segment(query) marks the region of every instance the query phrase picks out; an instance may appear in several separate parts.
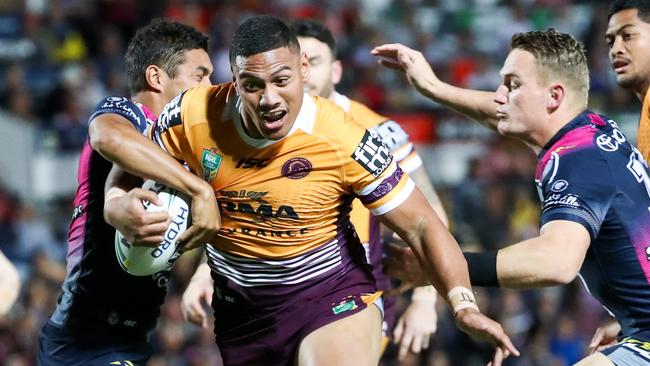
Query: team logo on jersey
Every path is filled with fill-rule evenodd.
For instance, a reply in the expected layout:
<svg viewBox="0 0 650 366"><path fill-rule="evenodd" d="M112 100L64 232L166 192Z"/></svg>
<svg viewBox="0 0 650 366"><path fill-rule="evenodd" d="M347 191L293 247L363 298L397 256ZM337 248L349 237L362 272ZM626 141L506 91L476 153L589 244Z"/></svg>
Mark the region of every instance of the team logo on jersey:
<svg viewBox="0 0 650 366"><path fill-rule="evenodd" d="M351 157L365 169L372 174L375 178L380 176L390 164L393 158L388 148L383 144L381 139L367 131L366 130L363 137L357 147L352 154Z"/></svg>
<svg viewBox="0 0 650 366"><path fill-rule="evenodd" d="M551 189L554 192L558 193L564 191L569 185L567 181L565 180L558 180L552 184Z"/></svg>
<svg viewBox="0 0 650 366"><path fill-rule="evenodd" d="M306 177L310 173L312 169L312 165L310 161L305 158L299 157L289 159L289 160L284 163L281 170L282 176L292 179L300 179Z"/></svg>
<svg viewBox="0 0 650 366"><path fill-rule="evenodd" d="M603 150L608 152L612 152L618 150L619 146L619 145L618 141L617 141L611 137L604 134L602 134L597 137L596 141L599 148Z"/></svg>
<svg viewBox="0 0 650 366"><path fill-rule="evenodd" d="M174 126L182 124L181 115L181 109L182 99L185 92L183 92L177 96L173 99L164 107L163 112L159 116L157 122L157 132L161 133Z"/></svg>
<svg viewBox="0 0 650 366"><path fill-rule="evenodd" d="M204 149L202 153L201 164L203 171L203 179L208 182L212 181L216 176L222 161L222 156L218 154L216 148L209 149L211 150Z"/></svg>

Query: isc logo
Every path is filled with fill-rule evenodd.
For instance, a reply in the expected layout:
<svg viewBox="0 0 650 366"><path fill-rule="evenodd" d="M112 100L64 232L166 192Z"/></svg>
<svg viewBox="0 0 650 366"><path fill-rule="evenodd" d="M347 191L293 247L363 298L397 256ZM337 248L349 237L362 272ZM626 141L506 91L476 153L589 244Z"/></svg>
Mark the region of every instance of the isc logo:
<svg viewBox="0 0 650 366"><path fill-rule="evenodd" d="M237 163L236 168L246 169L266 167L269 163L270 159L266 159L246 158L241 158Z"/></svg>

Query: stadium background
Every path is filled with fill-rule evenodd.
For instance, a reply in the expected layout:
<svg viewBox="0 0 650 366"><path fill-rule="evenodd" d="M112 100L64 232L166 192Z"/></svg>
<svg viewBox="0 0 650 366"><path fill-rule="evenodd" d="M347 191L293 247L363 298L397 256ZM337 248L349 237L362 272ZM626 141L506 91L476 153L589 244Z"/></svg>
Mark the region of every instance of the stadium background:
<svg viewBox="0 0 650 366"><path fill-rule="evenodd" d="M128 94L123 55L134 30L158 15L191 24L210 36L210 52L215 68L214 83L231 79L227 57L228 40L239 21L252 14L269 13L287 17L313 17L323 19L337 37L346 75L338 90L396 119L412 135L451 218L452 231L464 247L493 250L537 234L539 208L532 180L535 162L534 154L517 141L504 139L416 94L399 74L379 68L369 52L373 46L388 42L401 42L424 52L441 79L466 87L494 90L498 82L498 70L508 50L510 37L514 32L553 27L572 34L586 43L591 74L590 109L613 116L633 139L640 105L633 95L617 87L609 65L604 37L607 20L607 1L528 0L514 1L480 0L332 0L314 1L292 0L191 1L177 0L1 0L0 5L0 235L0 249L18 266L23 282L21 298L8 317L0 322L0 366L33 365L38 331L52 310L65 272L66 231L72 211L71 200L76 184L76 161L87 132L87 116L102 96ZM605 313L576 280L570 286L534 291L479 290L479 303L484 311L502 322L523 355L507 365L570 365L584 355L586 343ZM149 365L216 365L218 356L211 331L204 331L182 321L179 303L182 290L191 275L191 257L177 265L154 340L158 352ZM438 331L424 357L408 364L435 365L480 365L490 347L473 343L455 329L449 312L440 305ZM389 355L384 365L397 364Z"/></svg>

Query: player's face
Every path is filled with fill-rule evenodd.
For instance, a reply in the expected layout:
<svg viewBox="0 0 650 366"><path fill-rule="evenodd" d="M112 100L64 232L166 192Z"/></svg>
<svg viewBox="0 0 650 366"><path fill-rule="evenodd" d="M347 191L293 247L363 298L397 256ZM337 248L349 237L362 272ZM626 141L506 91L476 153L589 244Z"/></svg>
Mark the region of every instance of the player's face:
<svg viewBox="0 0 650 366"><path fill-rule="evenodd" d="M163 86L163 95L168 103L170 101L181 92L196 86L203 85L210 85L210 81L209 77L213 71L213 67L209 55L202 49L189 50L184 52L184 62L177 66L177 73L175 79L168 78L167 81Z"/></svg>
<svg viewBox="0 0 650 366"><path fill-rule="evenodd" d="M308 77L308 61L295 50L284 47L246 57L238 56L233 67L233 72L237 91L241 98L243 110L242 114L247 132L252 138L264 138L274 140L281 139L287 135L296 119L302 105L304 80Z"/></svg>
<svg viewBox="0 0 650 366"><path fill-rule="evenodd" d="M338 63L327 44L315 38L309 37L298 37L301 49L305 54L309 63L309 78L305 83L305 92L313 96L319 96L325 98L329 98L333 92L336 84L340 81L340 72L338 72Z"/></svg>
<svg viewBox="0 0 650 366"><path fill-rule="evenodd" d="M609 56L612 68L616 75L617 83L622 87L644 95L650 83L650 57L647 52L650 48L650 24L645 22L639 18L637 9L627 9L614 14L610 19L606 33L606 40L609 47Z"/></svg>
<svg viewBox="0 0 650 366"><path fill-rule="evenodd" d="M515 48L510 53L505 61L500 73L502 81L496 92L494 100L497 104L498 129L501 134L529 140L537 133L543 122L542 118L547 113L545 108L548 98L548 89L538 83L538 67L534 56L529 52Z"/></svg>

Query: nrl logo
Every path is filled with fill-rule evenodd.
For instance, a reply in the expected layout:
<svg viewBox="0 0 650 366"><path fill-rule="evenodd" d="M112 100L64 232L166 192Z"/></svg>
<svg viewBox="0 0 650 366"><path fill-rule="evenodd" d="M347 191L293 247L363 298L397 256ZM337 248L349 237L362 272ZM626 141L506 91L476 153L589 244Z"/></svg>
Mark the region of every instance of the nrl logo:
<svg viewBox="0 0 650 366"><path fill-rule="evenodd" d="M204 149L202 153L201 164L203 171L203 179L208 182L212 181L216 176L222 161L222 156L218 154L216 148L211 148L210 150Z"/></svg>

